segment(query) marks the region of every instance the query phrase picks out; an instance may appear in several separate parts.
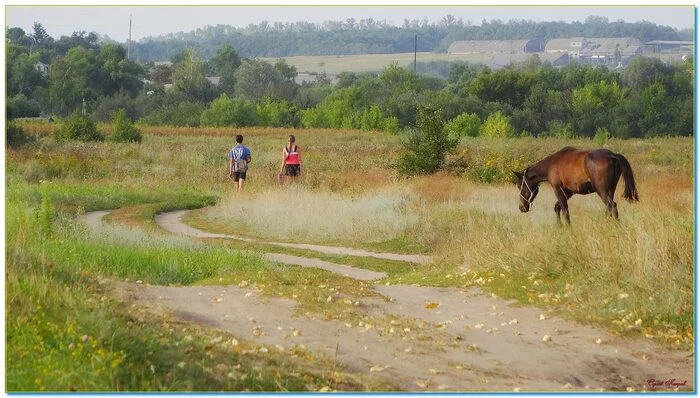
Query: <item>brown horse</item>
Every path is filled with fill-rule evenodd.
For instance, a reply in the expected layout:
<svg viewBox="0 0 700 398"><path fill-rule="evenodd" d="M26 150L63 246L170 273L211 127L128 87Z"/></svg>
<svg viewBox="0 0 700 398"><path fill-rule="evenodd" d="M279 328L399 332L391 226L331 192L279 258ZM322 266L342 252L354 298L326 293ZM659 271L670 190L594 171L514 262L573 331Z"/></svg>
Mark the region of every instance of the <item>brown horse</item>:
<svg viewBox="0 0 700 398"><path fill-rule="evenodd" d="M568 207L568 199L575 194L585 195L596 192L606 205L608 214L618 219L617 205L614 199L614 195L620 175L624 177L625 183L624 198L631 202L639 200L635 182L631 166L624 156L605 149L593 150L581 150L571 147L566 147L529 167L522 172L514 172L516 179L516 183L520 190L520 212L528 212L532 203L539 192L539 183L546 181L551 185L557 198L557 202L553 208L560 223L560 212L564 212L565 222L570 223Z"/></svg>

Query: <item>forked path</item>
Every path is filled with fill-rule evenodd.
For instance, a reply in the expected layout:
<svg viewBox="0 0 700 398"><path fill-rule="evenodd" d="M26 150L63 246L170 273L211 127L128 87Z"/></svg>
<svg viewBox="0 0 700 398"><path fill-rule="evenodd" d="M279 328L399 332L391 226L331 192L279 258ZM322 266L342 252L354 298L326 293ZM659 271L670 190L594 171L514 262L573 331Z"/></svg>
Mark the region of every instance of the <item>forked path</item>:
<svg viewBox="0 0 700 398"><path fill-rule="evenodd" d="M493 296L473 287L469 289L375 285L375 291L385 297L360 299L355 307L366 319L362 322L327 321L309 314L295 315L296 302L285 298L263 296L255 287L220 286L166 287L121 283L120 288L135 302L164 309L183 319L216 327L230 332L239 338L283 349L303 345L310 350L336 358L348 371L382 378L402 389L412 391L537 391L650 390L649 379L682 383L681 390L694 390L693 357L687 352L667 350L647 339L625 339L614 337L604 330L582 325L553 316L541 317L542 310ZM84 215L86 222L98 225L103 213ZM175 232L191 228L171 220L168 230ZM660 386L657 391L673 391L674 386Z"/></svg>

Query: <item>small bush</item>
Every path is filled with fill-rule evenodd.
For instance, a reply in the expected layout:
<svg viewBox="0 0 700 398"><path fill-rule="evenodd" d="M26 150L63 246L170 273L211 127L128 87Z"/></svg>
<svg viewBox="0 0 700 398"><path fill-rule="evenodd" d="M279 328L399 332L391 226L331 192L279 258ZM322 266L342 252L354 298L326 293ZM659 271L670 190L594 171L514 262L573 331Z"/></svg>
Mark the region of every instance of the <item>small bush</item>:
<svg viewBox="0 0 700 398"><path fill-rule="evenodd" d="M141 132L135 127L131 119L127 115L125 109L121 109L114 113L113 119L114 129L113 133L108 139L113 142L135 142L140 143L142 138Z"/></svg>
<svg viewBox="0 0 700 398"><path fill-rule="evenodd" d="M479 129L479 133L481 136L493 138L498 137L512 137L515 135L515 131L508 117L504 115L499 111L491 114Z"/></svg>
<svg viewBox="0 0 700 398"><path fill-rule="evenodd" d="M602 128L598 127L596 131L594 137L594 142L599 146L604 146L607 142L610 136L609 132L606 128Z"/></svg>
<svg viewBox="0 0 700 398"><path fill-rule="evenodd" d="M18 125L14 122L8 121L6 128L6 145L9 147L18 147L29 142L29 137L24 131L21 126Z"/></svg>
<svg viewBox="0 0 700 398"><path fill-rule="evenodd" d="M75 114L66 120L54 134L55 139L59 141L64 141L75 140L84 142L95 141L103 141L104 137L98 130L95 123L85 115Z"/></svg>
<svg viewBox="0 0 700 398"><path fill-rule="evenodd" d="M412 132L407 142L404 144L406 151L399 159L399 172L405 175L427 174L435 172L441 167L445 159L446 154L457 146L457 140L450 139L447 134L444 127L444 119L441 111L437 109L424 108L419 110L417 118L417 129Z"/></svg>
<svg viewBox="0 0 700 398"><path fill-rule="evenodd" d="M478 136L481 125L481 120L476 114L462 113L445 124L445 128L449 137L457 139L468 136L469 137L474 137Z"/></svg>
<svg viewBox="0 0 700 398"><path fill-rule="evenodd" d="M39 117L41 112L40 105L36 101L27 99L27 97L23 94L18 94L8 100L7 105L7 118L10 119L25 117Z"/></svg>

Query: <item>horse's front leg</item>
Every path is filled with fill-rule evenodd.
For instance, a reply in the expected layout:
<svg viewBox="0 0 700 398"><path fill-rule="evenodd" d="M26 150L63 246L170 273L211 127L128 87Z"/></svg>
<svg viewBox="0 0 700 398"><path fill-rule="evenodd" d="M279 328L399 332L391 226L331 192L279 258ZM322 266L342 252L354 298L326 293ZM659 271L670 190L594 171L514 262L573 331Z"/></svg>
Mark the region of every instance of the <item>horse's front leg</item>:
<svg viewBox="0 0 700 398"><path fill-rule="evenodd" d="M561 215L560 217L561 209L561 205L559 201L557 201L554 206L554 210L556 214L557 218L557 224L561 224Z"/></svg>

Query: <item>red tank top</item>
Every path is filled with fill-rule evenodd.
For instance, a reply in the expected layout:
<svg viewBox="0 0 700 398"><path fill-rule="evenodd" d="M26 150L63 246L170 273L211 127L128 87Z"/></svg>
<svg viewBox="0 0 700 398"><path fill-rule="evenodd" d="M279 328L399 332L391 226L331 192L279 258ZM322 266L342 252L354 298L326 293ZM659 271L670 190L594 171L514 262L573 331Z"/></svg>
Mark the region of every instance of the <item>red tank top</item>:
<svg viewBox="0 0 700 398"><path fill-rule="evenodd" d="M298 146L295 145L292 150L291 148L285 147L285 151L287 154L286 161L285 159L285 164L292 165L296 165L300 164L299 159L299 155Z"/></svg>

